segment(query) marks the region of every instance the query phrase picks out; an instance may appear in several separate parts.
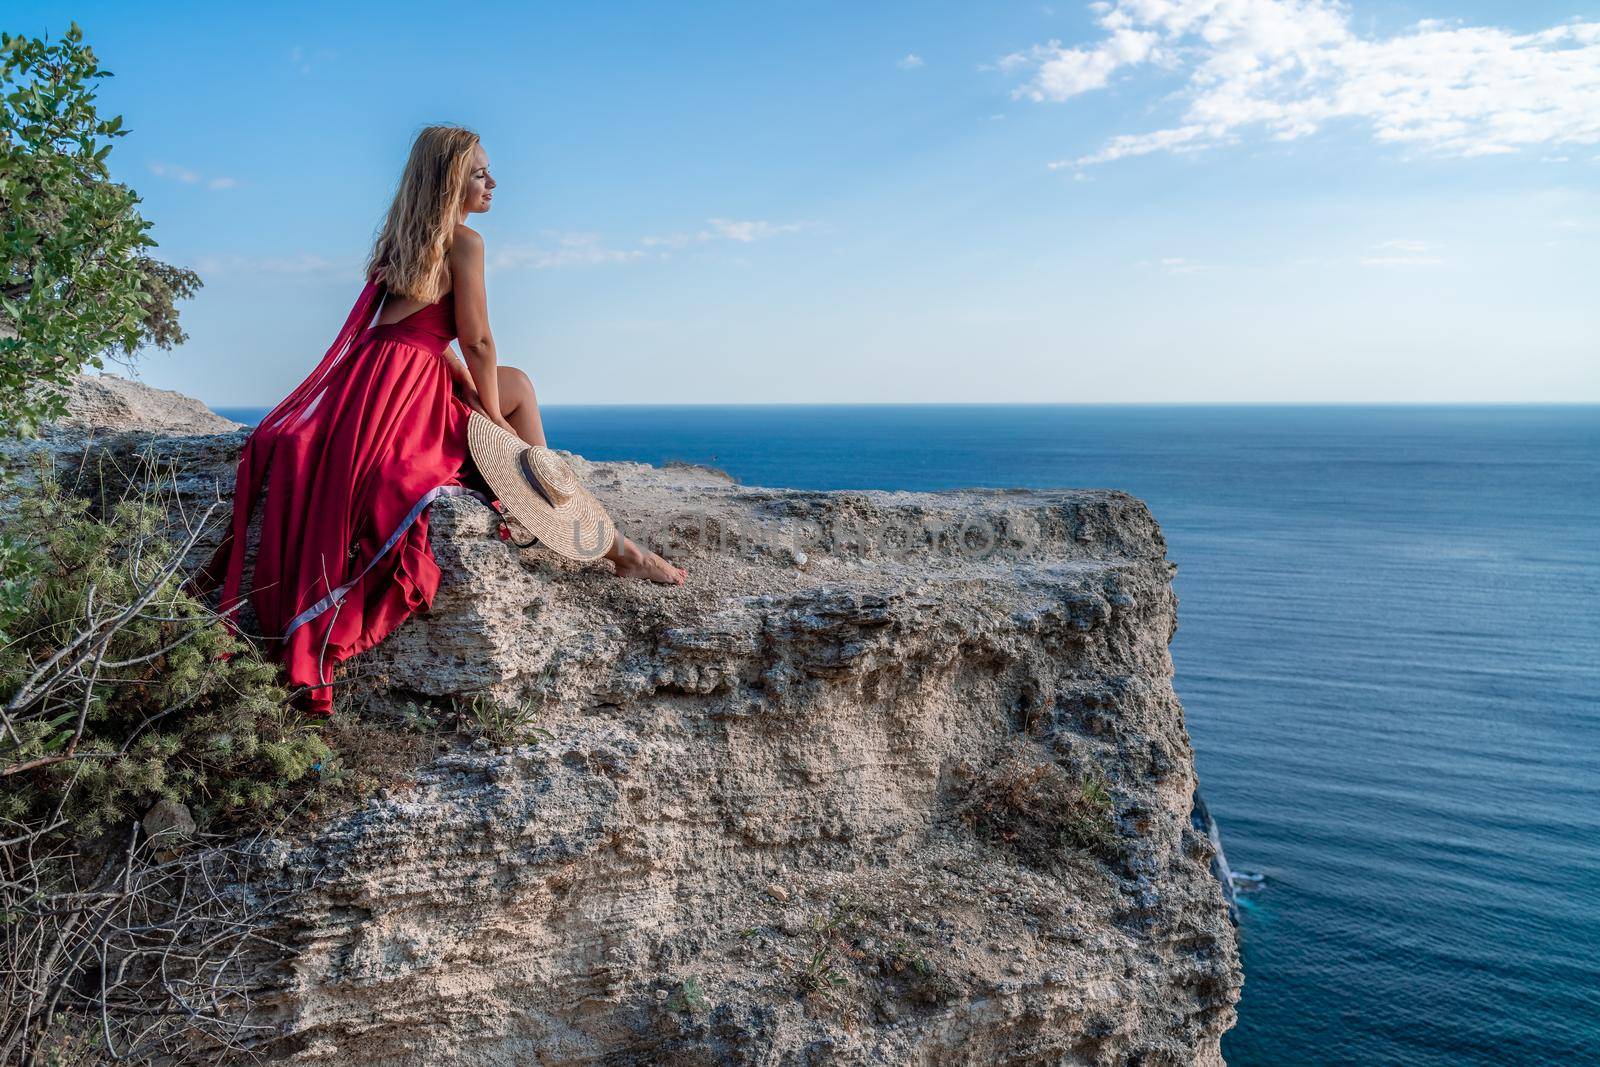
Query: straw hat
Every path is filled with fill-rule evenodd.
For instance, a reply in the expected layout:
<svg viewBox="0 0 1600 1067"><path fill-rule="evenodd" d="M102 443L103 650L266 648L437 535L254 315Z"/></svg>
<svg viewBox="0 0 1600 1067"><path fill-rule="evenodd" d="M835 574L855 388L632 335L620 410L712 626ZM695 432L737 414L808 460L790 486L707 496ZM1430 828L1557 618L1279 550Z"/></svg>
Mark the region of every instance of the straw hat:
<svg viewBox="0 0 1600 1067"><path fill-rule="evenodd" d="M616 536L616 526L600 503L582 486L568 462L549 447L530 445L473 409L468 420L468 444L474 462L507 513L549 549L568 558L587 561L601 558L612 546Z"/></svg>

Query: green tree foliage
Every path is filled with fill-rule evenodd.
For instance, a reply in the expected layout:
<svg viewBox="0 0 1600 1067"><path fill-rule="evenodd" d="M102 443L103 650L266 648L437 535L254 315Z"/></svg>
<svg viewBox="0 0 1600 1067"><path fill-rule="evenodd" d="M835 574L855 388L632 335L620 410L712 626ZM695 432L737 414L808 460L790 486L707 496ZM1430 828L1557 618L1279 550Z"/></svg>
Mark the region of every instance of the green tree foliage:
<svg viewBox="0 0 1600 1067"><path fill-rule="evenodd" d="M116 138L126 135L121 116L102 121L95 110L96 81L107 76L74 22L58 42L0 33L0 288L0 436L30 436L40 423L65 413L62 388L87 366L100 368L106 355L130 357L147 343L167 348L186 339L178 325L174 302L192 295L202 284L196 274L149 258L145 250L157 244L147 233L151 226L135 209L142 199L130 188L112 180L105 162Z"/></svg>

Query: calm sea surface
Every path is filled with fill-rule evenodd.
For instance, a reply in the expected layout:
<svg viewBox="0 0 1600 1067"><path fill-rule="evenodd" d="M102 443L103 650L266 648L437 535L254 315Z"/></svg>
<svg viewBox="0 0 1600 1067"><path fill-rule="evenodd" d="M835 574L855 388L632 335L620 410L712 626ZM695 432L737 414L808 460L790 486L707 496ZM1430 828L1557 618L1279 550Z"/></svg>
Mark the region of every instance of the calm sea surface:
<svg viewBox="0 0 1600 1067"><path fill-rule="evenodd" d="M1600 1063L1600 407L1128 407L916 405L879 406L545 407L549 441L595 460L688 461L718 465L748 484L802 488L1111 487L1147 500L1168 538L1182 606L1173 655L1204 788L1234 867L1266 876L1246 899L1242 936L1246 979L1239 1024L1223 1043L1231 1065ZM251 422L265 409L223 410Z"/></svg>

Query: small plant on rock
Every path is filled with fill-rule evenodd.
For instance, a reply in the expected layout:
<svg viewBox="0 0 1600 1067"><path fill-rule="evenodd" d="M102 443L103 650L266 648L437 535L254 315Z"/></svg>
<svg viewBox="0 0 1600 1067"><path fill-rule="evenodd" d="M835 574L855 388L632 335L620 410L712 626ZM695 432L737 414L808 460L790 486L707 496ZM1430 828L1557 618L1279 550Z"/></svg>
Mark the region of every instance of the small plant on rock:
<svg viewBox="0 0 1600 1067"><path fill-rule="evenodd" d="M795 986L801 994L824 993L835 986L845 984L848 980L834 968L830 945L823 945L815 949L807 961L794 975Z"/></svg>
<svg viewBox="0 0 1600 1067"><path fill-rule="evenodd" d="M667 1001L667 1009L676 1012L686 1012L692 1015L709 1010L710 1002L703 992L697 978L691 976L684 979Z"/></svg>
<svg viewBox="0 0 1600 1067"><path fill-rule="evenodd" d="M507 745L530 741L536 744L541 737L547 739L554 735L534 725L552 703L551 693L557 669L557 662L551 658L520 700L513 702L500 701L487 692L474 693L464 698L452 697L451 703L456 712L458 724L494 745Z"/></svg>
<svg viewBox="0 0 1600 1067"><path fill-rule="evenodd" d="M811 996L831 1009L858 1016L869 1001L899 1001L931 1008L941 1007L960 995L960 985L939 970L909 934L917 925L900 910L869 901L853 893L844 893L834 900L826 913L813 916L810 925L812 949L802 965L790 972L795 989L803 996Z"/></svg>
<svg viewBox="0 0 1600 1067"><path fill-rule="evenodd" d="M963 784L955 813L985 841L1014 849L1027 863L1046 867L1064 850L1085 852L1107 862L1115 858L1119 849L1111 795L1105 778L1096 770L1077 781L1057 762L1041 755L1029 741L1018 741L988 766L961 765L956 774Z"/></svg>
<svg viewBox="0 0 1600 1067"><path fill-rule="evenodd" d="M895 975L910 971L919 975L927 975L932 973L932 968L924 955L904 937L896 937L883 951L883 966Z"/></svg>
<svg viewBox="0 0 1600 1067"><path fill-rule="evenodd" d="M408 701L401 707L401 728L408 733L423 734L430 733L438 729L439 721L433 709L426 705L420 705L413 701Z"/></svg>
<svg viewBox="0 0 1600 1067"><path fill-rule="evenodd" d="M539 730L534 724L543 707L537 701L527 700L511 703L498 700L485 692L469 696L463 703L457 702L458 713L465 715L469 728L495 745L510 745L526 739L531 734L541 733L548 737L548 732Z"/></svg>

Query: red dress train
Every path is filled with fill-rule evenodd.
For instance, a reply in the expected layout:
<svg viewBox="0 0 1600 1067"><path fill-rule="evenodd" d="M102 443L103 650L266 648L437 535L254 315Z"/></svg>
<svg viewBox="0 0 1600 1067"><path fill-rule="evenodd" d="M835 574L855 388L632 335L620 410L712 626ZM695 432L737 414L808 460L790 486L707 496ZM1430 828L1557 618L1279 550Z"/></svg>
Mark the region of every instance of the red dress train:
<svg viewBox="0 0 1600 1067"><path fill-rule="evenodd" d="M467 446L468 406L454 394L444 353L455 334L453 292L396 323L371 326L385 288L379 276L368 281L339 335L315 370L259 423L245 443L239 460L229 532L194 584L203 594L223 585L219 606L232 624L245 582L247 535L253 511L261 504L260 536L248 592L270 655L284 663L289 684L309 687L301 698L307 711L324 715L332 713L332 666L378 643L414 611L430 607L441 577L428 541L427 505L441 495L472 494L489 504L488 488L471 463Z"/></svg>

